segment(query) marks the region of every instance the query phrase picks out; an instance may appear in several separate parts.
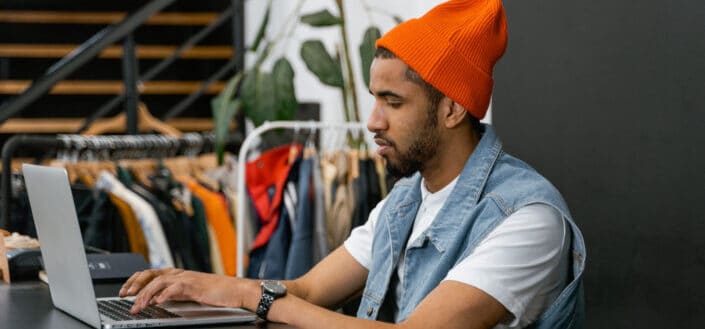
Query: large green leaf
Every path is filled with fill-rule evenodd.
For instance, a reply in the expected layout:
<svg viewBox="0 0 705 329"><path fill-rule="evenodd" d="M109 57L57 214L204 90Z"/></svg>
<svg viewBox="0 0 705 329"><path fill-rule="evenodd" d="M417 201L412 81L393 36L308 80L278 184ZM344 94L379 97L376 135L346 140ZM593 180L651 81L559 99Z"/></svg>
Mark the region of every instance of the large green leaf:
<svg viewBox="0 0 705 329"><path fill-rule="evenodd" d="M325 9L314 13L308 14L301 16L301 22L316 27L322 27L336 25L341 24L342 20L337 16L335 16Z"/></svg>
<svg viewBox="0 0 705 329"><path fill-rule="evenodd" d="M260 25L256 36L254 42L250 47L249 49L252 51L256 51L265 35L269 20L270 16L271 4L271 0L268 5L264 16Z"/></svg>
<svg viewBox="0 0 705 329"><path fill-rule="evenodd" d="M276 103L271 73L260 71L258 67L249 71L245 76L241 90L242 105L246 115L252 120L256 127L267 121L272 121L276 116L275 102Z"/></svg>
<svg viewBox="0 0 705 329"><path fill-rule="evenodd" d="M274 86L276 98L276 120L293 120L295 116L298 105L295 93L294 82L294 71L289 61L285 58L281 58L275 62L272 71L272 78L274 82Z"/></svg>
<svg viewBox="0 0 705 329"><path fill-rule="evenodd" d="M322 83L336 87L343 88L343 78L339 63L331 57L320 40L306 40L301 47L301 56L309 70L313 72L319 79Z"/></svg>
<svg viewBox="0 0 705 329"><path fill-rule="evenodd" d="M363 39L359 47L362 68L363 78L366 86L369 88L370 76L369 70L375 54L376 49L375 44L376 40L381 37L381 33L378 27L371 26L367 28L364 34Z"/></svg>
<svg viewBox="0 0 705 329"><path fill-rule="evenodd" d="M229 125L235 115L241 106L241 101L238 99L233 100L223 103L220 96L213 99L211 103L213 107L217 107L217 110L213 112L213 116L215 123L216 144L224 144L227 138Z"/></svg>
<svg viewBox="0 0 705 329"><path fill-rule="evenodd" d="M239 73L230 79L221 93L216 97L211 100L211 104L215 126L215 150L218 157L218 163L222 164L223 153L225 144L228 136L228 129L231 121L240 108L241 102L237 99L232 99L238 85L242 78L242 74Z"/></svg>

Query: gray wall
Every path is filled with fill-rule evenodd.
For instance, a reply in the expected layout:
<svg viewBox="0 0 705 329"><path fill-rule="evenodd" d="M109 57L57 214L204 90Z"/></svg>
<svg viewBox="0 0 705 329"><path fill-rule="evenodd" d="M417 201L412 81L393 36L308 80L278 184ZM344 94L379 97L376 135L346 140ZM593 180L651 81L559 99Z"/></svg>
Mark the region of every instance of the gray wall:
<svg viewBox="0 0 705 329"><path fill-rule="evenodd" d="M552 181L564 194L586 238L588 257L586 277L587 328L702 328L705 319L705 254L705 131L705 4L702 0L636 1L615 0L573 1L544 0L532 1L505 1L510 35L507 53L496 68L493 121L509 152L529 162Z"/></svg>

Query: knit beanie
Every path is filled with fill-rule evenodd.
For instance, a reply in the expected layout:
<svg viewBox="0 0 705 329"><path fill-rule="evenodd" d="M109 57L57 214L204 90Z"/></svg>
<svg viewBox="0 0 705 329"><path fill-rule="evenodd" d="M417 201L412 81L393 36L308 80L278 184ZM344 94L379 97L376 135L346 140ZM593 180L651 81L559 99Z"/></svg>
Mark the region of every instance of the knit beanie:
<svg viewBox="0 0 705 329"><path fill-rule="evenodd" d="M507 40L507 29L505 12L501 0L453 0L438 5L420 18L409 20L397 26L376 41L376 46L386 48L419 74L425 81L462 106L478 119L482 119L487 111L493 87L492 71L495 64L505 51Z"/></svg>

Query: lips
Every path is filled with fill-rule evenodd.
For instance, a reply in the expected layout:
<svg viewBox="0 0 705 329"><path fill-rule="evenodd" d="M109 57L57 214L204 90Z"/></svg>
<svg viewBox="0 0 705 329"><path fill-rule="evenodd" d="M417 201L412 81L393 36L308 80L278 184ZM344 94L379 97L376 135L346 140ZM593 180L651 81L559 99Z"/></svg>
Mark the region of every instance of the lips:
<svg viewBox="0 0 705 329"><path fill-rule="evenodd" d="M374 139L375 143L380 147L376 150L379 155L383 155L393 148L394 143L378 135L376 135Z"/></svg>

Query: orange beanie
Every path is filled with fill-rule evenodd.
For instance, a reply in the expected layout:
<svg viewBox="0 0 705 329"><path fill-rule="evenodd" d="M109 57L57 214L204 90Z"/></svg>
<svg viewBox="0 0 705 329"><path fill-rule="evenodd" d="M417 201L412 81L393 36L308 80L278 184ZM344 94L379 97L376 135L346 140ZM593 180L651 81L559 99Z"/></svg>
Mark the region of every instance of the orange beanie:
<svg viewBox="0 0 705 329"><path fill-rule="evenodd" d="M483 118L488 108L493 86L492 72L495 64L505 51L507 40L507 27L504 9L500 0L453 0L436 6L422 17L404 22L387 33L376 42L376 46L388 49L415 71L426 81L450 98L461 105L478 119Z"/></svg>

